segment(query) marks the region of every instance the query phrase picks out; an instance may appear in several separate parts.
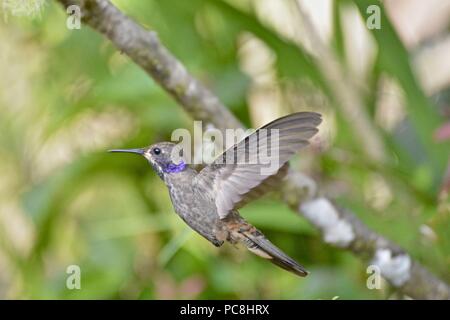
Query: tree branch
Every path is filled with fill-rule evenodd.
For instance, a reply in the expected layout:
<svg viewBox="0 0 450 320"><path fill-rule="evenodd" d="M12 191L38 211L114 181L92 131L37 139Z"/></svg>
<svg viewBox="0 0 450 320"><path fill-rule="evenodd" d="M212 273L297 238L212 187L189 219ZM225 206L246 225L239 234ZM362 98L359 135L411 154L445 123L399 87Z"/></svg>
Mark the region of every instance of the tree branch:
<svg viewBox="0 0 450 320"><path fill-rule="evenodd" d="M320 230L325 242L337 247L351 251L357 256L379 268L383 277L404 294L416 299L450 299L450 287L444 282L433 275L417 262L412 259L405 251L391 241L369 229L351 212L338 206L326 197L319 196L319 192L316 182L300 173L291 171L284 186L285 202L294 210L302 215L312 224ZM118 49L126 54L168 92L194 119L213 124L217 128L223 130L229 128L242 128L242 124L235 118L213 93L187 72L186 68L161 44L155 32L146 30L126 16L107 0L56 0L66 8L71 5L78 5L81 10L83 22L108 38Z"/></svg>

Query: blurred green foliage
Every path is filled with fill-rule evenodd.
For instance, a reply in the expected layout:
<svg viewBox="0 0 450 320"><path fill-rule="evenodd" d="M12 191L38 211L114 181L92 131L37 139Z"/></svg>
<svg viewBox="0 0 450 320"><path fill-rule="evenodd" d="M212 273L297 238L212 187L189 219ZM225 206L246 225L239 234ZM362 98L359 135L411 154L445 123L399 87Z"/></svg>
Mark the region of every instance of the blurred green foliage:
<svg viewBox="0 0 450 320"><path fill-rule="evenodd" d="M289 254L312 271L310 277L299 279L252 255L229 246L217 249L189 230L174 213L164 185L143 160L132 156L111 156L103 151L115 147L137 147L169 139L175 128L192 126L191 120L164 91L106 40L90 29L68 30L65 26L65 12L50 0L39 19L13 17L0 23L0 68L2 75L0 94L0 213L0 298L122 298L126 299L199 298L331 299L335 296L348 299L381 299L389 297L390 289L370 290L366 288L366 265L348 253L323 244L317 231L290 211L275 195L251 204L242 210L242 214ZM255 12L251 1L193 0L138 1L120 0L113 3L143 25L157 31L163 43L247 125L252 126L247 97L251 89L251 79L240 67L240 38L245 31L263 42L275 57L274 66L277 82L282 89L292 86L312 104L306 109L322 111L337 127L331 145L323 152L307 152L293 164L315 176L323 187L354 212L371 228L397 242L434 273L450 282L450 247L448 199L437 198L448 159L448 144L434 142L432 134L442 121L433 100L425 96L412 71L409 52L404 48L387 17L383 14L383 28L372 32L377 49L372 72L368 73L362 93L367 110L374 124L380 77L387 74L397 81L405 97L406 115L403 132L386 131L376 126L389 154L387 164L375 163L364 155L363 146L356 141L333 97L316 60L302 47L288 40L264 22ZM369 1L337 1L333 5L333 47L339 57L345 56L344 40L353 37L340 27L342 6L354 6L364 18ZM67 290L66 267L77 264L82 270L82 290ZM300 110L303 106L289 106L283 112ZM314 99L318 95L328 102L322 105Z"/></svg>

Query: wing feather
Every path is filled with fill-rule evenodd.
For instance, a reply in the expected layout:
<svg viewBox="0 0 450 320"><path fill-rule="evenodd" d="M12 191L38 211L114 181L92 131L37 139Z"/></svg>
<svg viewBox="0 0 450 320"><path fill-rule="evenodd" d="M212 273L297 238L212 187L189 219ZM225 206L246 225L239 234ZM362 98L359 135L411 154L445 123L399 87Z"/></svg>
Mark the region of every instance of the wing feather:
<svg viewBox="0 0 450 320"><path fill-rule="evenodd" d="M250 201L260 197L272 188L279 184L286 174L288 167L287 161L300 149L309 144L308 140L318 132L317 126L321 123L321 115L313 112L299 112L275 120L257 130L227 150L210 165L202 169L194 180L194 188L199 185L211 185L216 193L215 203L220 218L224 218L233 210L241 207ZM275 155L269 154L268 158L278 156L278 165L271 167L260 161L261 155L267 155L269 150L276 151ZM278 133L278 148L272 149L272 139L273 132ZM261 169L266 169L263 175ZM204 188L197 188L197 190L204 190ZM270 131L274 128L278 131Z"/></svg>

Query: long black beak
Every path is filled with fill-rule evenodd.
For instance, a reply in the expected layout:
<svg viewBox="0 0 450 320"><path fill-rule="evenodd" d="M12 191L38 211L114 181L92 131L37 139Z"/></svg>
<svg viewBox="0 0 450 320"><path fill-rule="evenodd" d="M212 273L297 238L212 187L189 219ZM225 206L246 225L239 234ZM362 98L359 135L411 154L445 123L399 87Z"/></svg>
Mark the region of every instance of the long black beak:
<svg viewBox="0 0 450 320"><path fill-rule="evenodd" d="M137 149L116 149L108 150L108 152L118 152L129 153L133 153L141 155L145 154L144 153L144 149L140 148L135 148Z"/></svg>

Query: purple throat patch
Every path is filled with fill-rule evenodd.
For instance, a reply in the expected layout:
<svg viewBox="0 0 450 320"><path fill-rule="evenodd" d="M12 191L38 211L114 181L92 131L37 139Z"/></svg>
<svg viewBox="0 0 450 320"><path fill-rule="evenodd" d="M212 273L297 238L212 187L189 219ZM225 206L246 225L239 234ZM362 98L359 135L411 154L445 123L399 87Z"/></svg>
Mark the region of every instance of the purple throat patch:
<svg viewBox="0 0 450 320"><path fill-rule="evenodd" d="M186 167L186 163L183 161L182 161L178 164L169 163L165 169L165 173L177 173L183 171Z"/></svg>

